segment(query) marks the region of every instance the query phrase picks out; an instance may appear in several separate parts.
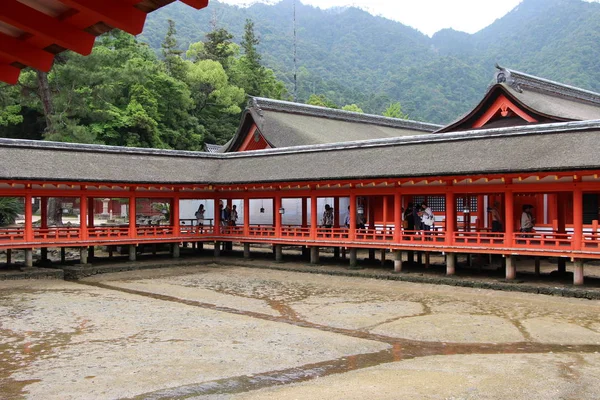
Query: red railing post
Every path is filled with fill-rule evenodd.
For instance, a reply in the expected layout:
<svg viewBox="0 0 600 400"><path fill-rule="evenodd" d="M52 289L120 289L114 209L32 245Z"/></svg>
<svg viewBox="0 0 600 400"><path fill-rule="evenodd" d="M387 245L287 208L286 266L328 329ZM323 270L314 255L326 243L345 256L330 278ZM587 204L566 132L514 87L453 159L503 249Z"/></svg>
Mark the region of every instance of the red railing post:
<svg viewBox="0 0 600 400"><path fill-rule="evenodd" d="M136 209L136 205L135 188L131 188L131 192L129 198L129 238L135 238L137 237L136 214L137 213ZM90 213L93 215L93 208Z"/></svg>
<svg viewBox="0 0 600 400"><path fill-rule="evenodd" d="M87 211L88 213L87 207L88 203L86 195L81 195L80 198L80 236L81 240L88 240L87 217ZM84 190L83 186L81 190Z"/></svg>
<svg viewBox="0 0 600 400"><path fill-rule="evenodd" d="M454 238L456 222L456 205L455 194L451 191L447 191L445 198L445 227L446 243L449 247L454 244Z"/></svg>
<svg viewBox="0 0 600 400"><path fill-rule="evenodd" d="M573 194L573 238L572 242L573 250L582 250L583 223L583 193L581 188L575 187Z"/></svg>
<svg viewBox="0 0 600 400"><path fill-rule="evenodd" d="M173 228L173 236L180 236L181 229L180 226L180 198L177 188L173 198L171 200L171 221Z"/></svg>
<svg viewBox="0 0 600 400"><path fill-rule="evenodd" d="M245 237L249 236L250 224L250 199L246 196L243 200L243 211L244 215L243 224L243 231Z"/></svg>
<svg viewBox="0 0 600 400"><path fill-rule="evenodd" d="M280 211L282 207L282 200L281 195L277 194L274 198L274 206L275 212L274 210L275 218L274 222L275 228L275 236L278 238L282 237L281 236L282 224L282 215Z"/></svg>
<svg viewBox="0 0 600 400"><path fill-rule="evenodd" d="M316 240L317 238L318 221L317 208L317 196L315 195L311 195L311 222L310 226L311 232L311 236L310 234L311 239Z"/></svg>
<svg viewBox="0 0 600 400"><path fill-rule="evenodd" d="M402 228L402 197L401 193L397 192L394 195L394 232L393 241L398 244L401 240Z"/></svg>
<svg viewBox="0 0 600 400"><path fill-rule="evenodd" d="M514 221L514 195L512 191L507 191L505 194L505 245L510 247L513 246L514 238L514 228L515 230Z"/></svg>
<svg viewBox="0 0 600 400"><path fill-rule="evenodd" d="M32 207L32 195L29 193L25 195L25 240L29 242L33 241L34 237L32 217L33 212Z"/></svg>
<svg viewBox="0 0 600 400"><path fill-rule="evenodd" d="M356 239L357 215L357 199L355 194L350 194L350 211L349 209L350 217L349 235L349 240L352 241Z"/></svg>

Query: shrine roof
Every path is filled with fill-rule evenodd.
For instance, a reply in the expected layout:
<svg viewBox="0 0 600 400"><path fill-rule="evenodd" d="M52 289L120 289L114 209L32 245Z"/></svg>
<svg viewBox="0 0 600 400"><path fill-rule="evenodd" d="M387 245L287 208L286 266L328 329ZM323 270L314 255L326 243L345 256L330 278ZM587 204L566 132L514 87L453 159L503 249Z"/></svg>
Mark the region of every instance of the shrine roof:
<svg viewBox="0 0 600 400"><path fill-rule="evenodd" d="M500 95L504 95L524 111L538 118L539 123L569 121L580 121L600 119L600 94L590 91L556 82L502 67L496 66L497 70L494 77L494 82L488 89L480 103L472 110L462 116L452 123L437 131L441 133L469 129L472 124L490 105L492 101ZM528 123L524 121L515 121L515 125L522 125Z"/></svg>
<svg viewBox="0 0 600 400"><path fill-rule="evenodd" d="M445 134L431 134L362 141L272 149L248 152L217 154L198 152L129 148L7 139L0 139L0 180L18 180L158 184L245 184L279 182L390 178L432 177L487 174L591 170L600 169L600 120L454 132Z"/></svg>
<svg viewBox="0 0 600 400"><path fill-rule="evenodd" d="M236 135L224 150L227 152L236 151L243 142L253 123L257 125L259 131L268 143L274 148L331 143L382 138L388 138L411 135L430 133L442 127L439 125L366 114L277 100L262 98L252 98L242 117L242 122Z"/></svg>

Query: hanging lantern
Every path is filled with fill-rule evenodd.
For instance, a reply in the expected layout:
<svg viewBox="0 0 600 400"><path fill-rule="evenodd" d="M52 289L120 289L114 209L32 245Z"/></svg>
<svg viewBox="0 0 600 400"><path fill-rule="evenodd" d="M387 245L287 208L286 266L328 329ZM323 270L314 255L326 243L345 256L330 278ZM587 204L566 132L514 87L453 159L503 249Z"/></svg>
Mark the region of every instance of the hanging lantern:
<svg viewBox="0 0 600 400"><path fill-rule="evenodd" d="M284 213L285 215L285 208L283 207L282 206L279 210L279 214L283 215Z"/></svg>

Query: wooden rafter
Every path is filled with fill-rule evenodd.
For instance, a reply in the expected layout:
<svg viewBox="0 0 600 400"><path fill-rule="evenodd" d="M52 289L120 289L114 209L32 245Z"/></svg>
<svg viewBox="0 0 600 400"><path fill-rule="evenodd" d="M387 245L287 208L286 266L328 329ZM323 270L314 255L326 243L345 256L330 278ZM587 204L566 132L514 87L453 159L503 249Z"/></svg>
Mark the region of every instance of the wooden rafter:
<svg viewBox="0 0 600 400"><path fill-rule="evenodd" d="M50 70L56 53L69 49L83 55L87 55L91 52L96 36L113 28L117 28L134 35L141 33L147 14L175 0L40 0L2 0L0 6L0 80L10 84L16 84L22 67L27 66L46 72ZM198 9L208 6L208 0L180 0L184 3Z"/></svg>

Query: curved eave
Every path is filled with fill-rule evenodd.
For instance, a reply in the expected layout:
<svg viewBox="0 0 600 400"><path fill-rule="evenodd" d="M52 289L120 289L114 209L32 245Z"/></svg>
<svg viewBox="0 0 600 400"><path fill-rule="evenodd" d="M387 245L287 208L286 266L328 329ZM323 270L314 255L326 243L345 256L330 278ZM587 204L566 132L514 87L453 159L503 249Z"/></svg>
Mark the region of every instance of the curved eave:
<svg viewBox="0 0 600 400"><path fill-rule="evenodd" d="M22 68L29 67L45 72L49 71L53 64L55 55L68 49L83 55L88 55L92 50L96 36L116 28L134 35L141 33L148 13L171 3L176 0L107 0L103 1L89 0L3 0L0 9L0 80L10 84L16 84ZM206 8L209 0L179 0L197 9Z"/></svg>
<svg viewBox="0 0 600 400"><path fill-rule="evenodd" d="M487 109L500 94L504 94L507 98L521 109L529 114L540 118L557 122L563 122L574 121L574 120L546 114L535 109L524 103L511 93L511 91L503 84L495 84L489 88L485 95L475 108L451 124L435 132L436 133L445 133L459 130L468 130L472 129L473 122L479 118Z"/></svg>

